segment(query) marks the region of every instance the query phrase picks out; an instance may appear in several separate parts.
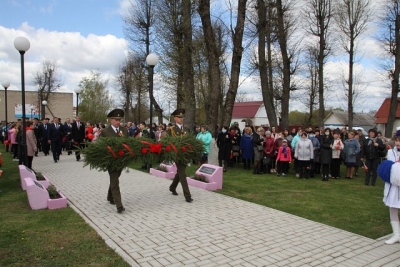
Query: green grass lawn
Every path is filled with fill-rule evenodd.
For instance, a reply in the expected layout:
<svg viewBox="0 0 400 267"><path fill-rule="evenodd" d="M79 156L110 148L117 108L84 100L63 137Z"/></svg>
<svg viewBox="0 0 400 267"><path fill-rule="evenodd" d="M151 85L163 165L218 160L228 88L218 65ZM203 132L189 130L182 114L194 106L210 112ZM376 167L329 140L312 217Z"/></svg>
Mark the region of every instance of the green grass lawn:
<svg viewBox="0 0 400 267"><path fill-rule="evenodd" d="M219 193L252 202L325 224L375 239L390 233L389 214L388 208L382 202L384 184L380 179L375 187L364 185L364 171L360 172L360 176L352 180L344 179L330 180L324 183L320 178L300 179L296 178L293 171L286 177L278 177L274 174L253 175L250 171L245 171L238 167L230 170L224 174L223 189Z"/></svg>
<svg viewBox="0 0 400 267"><path fill-rule="evenodd" d="M5 147L1 146L0 151L3 155L3 165L0 169L4 171L0 179L0 266L129 266L124 260L105 244L104 240L70 207L56 210L30 210L26 193L21 189L17 162L12 161L10 153L3 151Z"/></svg>
<svg viewBox="0 0 400 267"><path fill-rule="evenodd" d="M55 210L40 210L34 211L30 209L26 193L21 190L17 162L12 162L11 156L1 146L0 150L3 154L3 174L0 178L0 248L0 266L129 266L116 253L107 247L105 243L90 226L86 224L82 218L70 208ZM364 185L363 173L360 169L360 176L352 180L341 179L324 182L319 178L304 179L300 180L294 176L293 170L287 177L278 177L274 174L253 175L251 170L244 170L239 166L232 168L228 168L228 172L224 173L223 189L216 192L276 209L362 235L371 238L378 238L391 232L389 221L388 208L382 203L383 183L380 179L375 187ZM187 170L188 177L195 173L197 166L190 166ZM140 169L141 164L138 160L131 167L135 169Z"/></svg>
<svg viewBox="0 0 400 267"><path fill-rule="evenodd" d="M274 174L253 175L251 170L243 170L241 164L227 170L223 178L223 189L215 192L262 205L325 224L375 239L391 233L391 229L389 221L389 209L382 203L384 182L378 177L376 186L364 186L364 170L360 168L359 172L360 176L350 180L342 178L335 180L331 179L327 182L323 182L320 178L301 179L296 178L293 170L285 177L278 177ZM197 164L187 168L187 175L192 176L197 169ZM345 166L341 165L341 177L345 177ZM131 166L136 169L140 169L140 162Z"/></svg>

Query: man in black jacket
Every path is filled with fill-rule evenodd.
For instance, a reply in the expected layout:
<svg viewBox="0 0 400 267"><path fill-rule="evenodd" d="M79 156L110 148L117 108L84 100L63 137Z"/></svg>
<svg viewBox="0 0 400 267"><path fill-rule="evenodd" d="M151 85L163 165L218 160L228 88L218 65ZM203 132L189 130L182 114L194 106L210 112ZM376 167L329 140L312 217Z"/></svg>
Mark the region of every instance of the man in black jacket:
<svg viewBox="0 0 400 267"><path fill-rule="evenodd" d="M49 122L49 118L44 118L46 119L43 119L42 123L39 128L40 130L40 137L42 146L42 150L45 156L46 156L49 154L50 146L48 142L48 136Z"/></svg>
<svg viewBox="0 0 400 267"><path fill-rule="evenodd" d="M80 148L84 147L85 137L85 124L80 121L80 117L78 115L75 120L76 121L72 123L71 140L72 144ZM80 161L80 153L79 149L75 151L76 160L79 161Z"/></svg>
<svg viewBox="0 0 400 267"><path fill-rule="evenodd" d="M60 160L60 156L62 148L62 141L64 134L63 126L60 123L58 118L54 116L53 123L49 124L48 127L48 143L51 144L51 149L53 154L53 158L55 163Z"/></svg>
<svg viewBox="0 0 400 267"><path fill-rule="evenodd" d="M363 146L361 150L362 155L361 156L361 161L363 161L368 169L365 176L365 185L369 185L371 176L372 176L371 186L375 186L377 175L377 170L379 165L381 161L381 157L378 152L385 150L385 146L382 141L377 137L377 133L375 129L370 129L368 133L370 137L363 141ZM365 163L364 161L365 158Z"/></svg>

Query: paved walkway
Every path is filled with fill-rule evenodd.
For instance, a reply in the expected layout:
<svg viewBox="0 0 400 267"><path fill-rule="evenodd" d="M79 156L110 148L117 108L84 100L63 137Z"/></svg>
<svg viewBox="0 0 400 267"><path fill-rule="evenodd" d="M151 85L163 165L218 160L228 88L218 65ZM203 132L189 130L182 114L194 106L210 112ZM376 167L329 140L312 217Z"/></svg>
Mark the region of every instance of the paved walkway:
<svg viewBox="0 0 400 267"><path fill-rule="evenodd" d="M34 169L47 175L52 183L69 198L70 204L102 237L109 246L113 248L133 266L259 266L400 266L400 244L385 245L382 240L374 240L272 209L215 193L191 187L194 203L185 203L180 185L178 189L179 196L174 196L167 190L171 181L134 170L122 174L120 181L123 201L126 211L122 214L117 214L115 206L109 204L105 199L108 188L108 173L92 170L88 167L82 168L83 162L76 162L74 156L62 155L59 163L53 164L52 157L40 155L34 158Z"/></svg>

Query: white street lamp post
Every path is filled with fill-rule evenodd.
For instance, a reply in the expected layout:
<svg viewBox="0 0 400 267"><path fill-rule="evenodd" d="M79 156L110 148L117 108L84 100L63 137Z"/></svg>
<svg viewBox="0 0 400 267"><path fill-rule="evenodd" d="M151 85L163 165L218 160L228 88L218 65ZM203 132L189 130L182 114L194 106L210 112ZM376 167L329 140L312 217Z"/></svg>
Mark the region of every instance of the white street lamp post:
<svg viewBox="0 0 400 267"><path fill-rule="evenodd" d="M79 112L78 108L79 102L79 94L80 94L82 90L83 89L79 87L75 89L75 92L77 96L76 105L76 116L79 116Z"/></svg>
<svg viewBox="0 0 400 267"><path fill-rule="evenodd" d="M153 108L153 84L154 68L157 64L159 60L159 57L155 54L150 54L146 57L146 61L149 67L149 87L150 107L150 133L152 133L152 122L153 116L152 112Z"/></svg>
<svg viewBox="0 0 400 267"><path fill-rule="evenodd" d="M23 129L21 145L22 151L22 161L25 166L29 165L28 164L26 151L27 153L26 144L26 120L25 99L25 87L24 66L24 56L25 52L29 50L30 46L30 43L28 39L24 37L17 37L14 41L14 46L19 52L21 56L21 81L22 103L22 115Z"/></svg>
<svg viewBox="0 0 400 267"><path fill-rule="evenodd" d="M5 120L6 128L7 130L8 123L8 119L7 102L7 89L9 88L10 84L10 82L9 81L6 81L2 82L2 84L3 88L4 86L5 92Z"/></svg>

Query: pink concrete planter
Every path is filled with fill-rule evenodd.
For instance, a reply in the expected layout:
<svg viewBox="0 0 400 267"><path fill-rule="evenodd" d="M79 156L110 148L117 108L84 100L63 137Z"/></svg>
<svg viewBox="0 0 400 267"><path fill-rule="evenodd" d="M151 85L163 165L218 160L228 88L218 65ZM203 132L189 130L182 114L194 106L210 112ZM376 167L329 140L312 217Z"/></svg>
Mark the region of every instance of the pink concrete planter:
<svg viewBox="0 0 400 267"><path fill-rule="evenodd" d="M152 168L150 168L150 174L151 174L158 177L168 179L173 179L175 177L176 173L174 172L165 172Z"/></svg>
<svg viewBox="0 0 400 267"><path fill-rule="evenodd" d="M23 165L19 165L19 170L20 176L21 186L23 190L26 190L27 186L25 180L25 178L33 178L31 179L36 180L36 176L34 172L30 169Z"/></svg>
<svg viewBox="0 0 400 267"><path fill-rule="evenodd" d="M177 172L177 168L175 164L169 165L162 163L160 165L161 167L165 167L167 171L168 172L172 172L176 173Z"/></svg>
<svg viewBox="0 0 400 267"><path fill-rule="evenodd" d="M218 187L216 182L211 182L207 183L192 179L193 178L187 177L187 179L188 185L192 186L206 190L213 191L217 190L217 186Z"/></svg>
<svg viewBox="0 0 400 267"><path fill-rule="evenodd" d="M44 180L37 180L37 182L44 186L46 188L48 188L50 184L50 182L47 178L47 177L43 175ZM35 179L37 179L36 176Z"/></svg>
<svg viewBox="0 0 400 267"><path fill-rule="evenodd" d="M49 194L47 190L40 184L35 180L29 177L24 179L25 180L26 190L27 193L28 199L31 209L35 210L39 209L43 209L47 208L47 201L49 198Z"/></svg>
<svg viewBox="0 0 400 267"><path fill-rule="evenodd" d="M21 186L23 190L26 190L27 184L26 186L25 178L31 178L41 184L44 188L48 188L49 184L50 186L50 181L48 180L46 176L43 175L43 180L37 180L36 175L34 172L25 166L23 165L19 165L20 178L21 182Z"/></svg>
<svg viewBox="0 0 400 267"><path fill-rule="evenodd" d="M48 199L47 201L47 205L48 209L55 209L66 208L67 206L67 198L60 192L58 192L61 197L62 198L54 199Z"/></svg>

